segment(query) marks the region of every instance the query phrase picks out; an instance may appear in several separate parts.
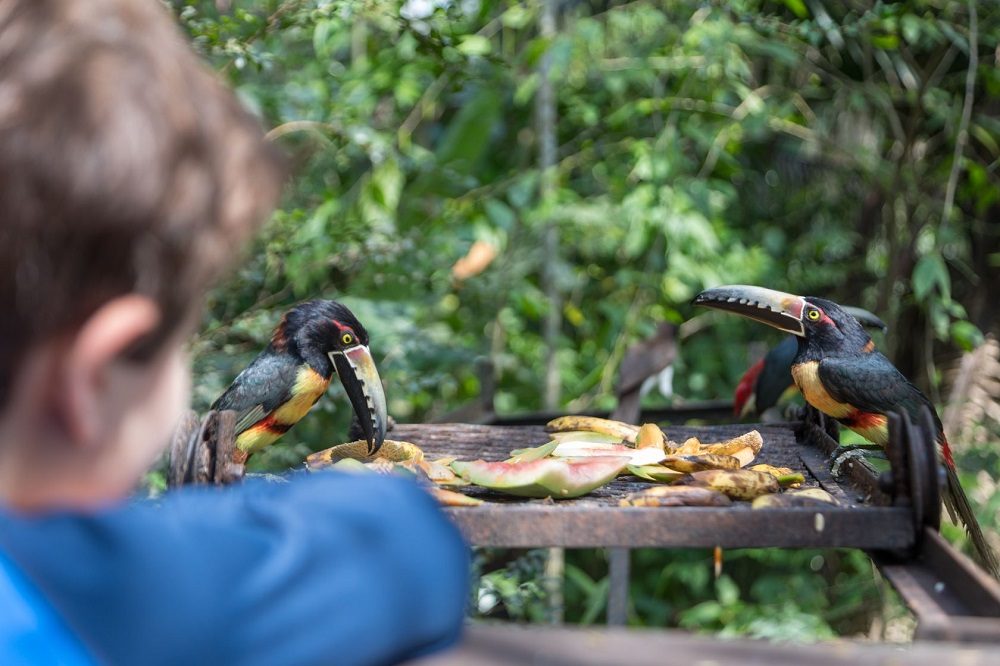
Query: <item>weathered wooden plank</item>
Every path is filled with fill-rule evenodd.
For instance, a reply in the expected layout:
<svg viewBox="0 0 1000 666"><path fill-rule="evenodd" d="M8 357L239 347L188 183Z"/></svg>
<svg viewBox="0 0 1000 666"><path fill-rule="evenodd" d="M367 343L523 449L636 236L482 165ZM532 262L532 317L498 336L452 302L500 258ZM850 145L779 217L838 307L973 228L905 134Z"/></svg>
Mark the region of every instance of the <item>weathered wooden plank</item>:
<svg viewBox="0 0 1000 666"><path fill-rule="evenodd" d="M925 527L919 555L915 560L901 560L887 553L872 553L873 560L917 618L917 638L929 640L971 641L1000 643L1000 584L953 547L939 533Z"/></svg>
<svg viewBox="0 0 1000 666"><path fill-rule="evenodd" d="M721 508L709 507L615 507L575 504L568 500L559 504L519 503L447 509L470 543L481 546L504 547L539 547L556 546L570 548L610 547L843 547L893 549L911 547L914 539L908 512L903 508L875 507L864 509L832 509L792 508L753 510L739 506Z"/></svg>
<svg viewBox="0 0 1000 666"><path fill-rule="evenodd" d="M998 663L995 647L936 643L920 643L905 645L863 643L840 640L807 645L774 643L744 639L718 639L675 631L581 628L489 624L469 626L461 644L454 650L418 661L412 666L551 666L625 664L632 666L661 666L665 664L717 664L749 666L889 666L903 664L910 666L937 666L955 663L964 666L986 666Z"/></svg>

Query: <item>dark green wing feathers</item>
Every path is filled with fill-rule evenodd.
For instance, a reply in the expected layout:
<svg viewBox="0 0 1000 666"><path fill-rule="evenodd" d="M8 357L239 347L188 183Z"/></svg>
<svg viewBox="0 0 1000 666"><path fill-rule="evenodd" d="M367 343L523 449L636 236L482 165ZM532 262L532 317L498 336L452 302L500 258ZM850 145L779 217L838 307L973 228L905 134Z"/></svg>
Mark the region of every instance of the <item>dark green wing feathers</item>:
<svg viewBox="0 0 1000 666"><path fill-rule="evenodd" d="M864 412L886 414L891 411L905 409L912 418L916 418L922 406L929 406L937 424L939 438L941 434L940 422L930 402L919 389L909 382L885 356L878 352L871 352L862 356L846 357L827 357L818 364L818 375L825 389L837 401L849 404Z"/></svg>
<svg viewBox="0 0 1000 666"><path fill-rule="evenodd" d="M217 410L232 410L237 412L236 435L244 432L282 404L289 400L297 375L300 363L287 354L277 354L271 351L269 347L242 371L222 396L218 398L211 408Z"/></svg>

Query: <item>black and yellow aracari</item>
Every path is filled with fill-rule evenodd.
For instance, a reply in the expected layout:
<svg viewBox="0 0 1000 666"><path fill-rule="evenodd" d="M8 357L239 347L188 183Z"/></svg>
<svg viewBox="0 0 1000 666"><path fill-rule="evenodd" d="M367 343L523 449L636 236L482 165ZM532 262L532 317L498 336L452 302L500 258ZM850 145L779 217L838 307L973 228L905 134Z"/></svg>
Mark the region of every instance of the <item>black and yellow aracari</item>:
<svg viewBox="0 0 1000 666"><path fill-rule="evenodd" d="M305 416L327 390L334 374L338 376L352 405L354 413L371 455L378 451L384 441L388 419L383 387L369 348L369 333L346 306L331 300L315 300L298 305L287 312L275 330L268 345L211 406L216 410L232 410L237 413L236 434L237 457L242 460L275 442Z"/></svg>

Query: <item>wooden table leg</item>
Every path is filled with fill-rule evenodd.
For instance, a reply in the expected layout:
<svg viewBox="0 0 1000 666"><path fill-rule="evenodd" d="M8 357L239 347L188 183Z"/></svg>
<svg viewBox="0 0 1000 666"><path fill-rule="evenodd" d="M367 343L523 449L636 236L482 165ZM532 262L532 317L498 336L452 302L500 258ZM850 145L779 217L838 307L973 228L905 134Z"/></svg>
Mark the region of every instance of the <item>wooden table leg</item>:
<svg viewBox="0 0 1000 666"><path fill-rule="evenodd" d="M612 626L625 626L627 619L627 612L629 593L630 563L630 548L609 548L609 583L607 613L607 625Z"/></svg>

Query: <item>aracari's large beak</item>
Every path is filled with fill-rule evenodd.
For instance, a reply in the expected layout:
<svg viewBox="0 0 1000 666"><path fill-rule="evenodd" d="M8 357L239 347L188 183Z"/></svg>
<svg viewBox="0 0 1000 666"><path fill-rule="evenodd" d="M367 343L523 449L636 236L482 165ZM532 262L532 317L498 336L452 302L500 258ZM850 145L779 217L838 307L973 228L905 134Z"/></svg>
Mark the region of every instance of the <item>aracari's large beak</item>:
<svg viewBox="0 0 1000 666"><path fill-rule="evenodd" d="M845 311L851 315L866 328L879 329L882 333L886 333L888 328L887 324L877 316L866 309L850 306L842 306Z"/></svg>
<svg viewBox="0 0 1000 666"><path fill-rule="evenodd" d="M330 356L342 384L350 400L368 443L368 455L373 455L378 451L384 442L387 424L387 408L382 383L368 347L361 345L346 350L332 352Z"/></svg>
<svg viewBox="0 0 1000 666"><path fill-rule="evenodd" d="M738 285L728 285L703 291L694 299L693 304L732 312L769 325L782 331L799 336L805 336L805 329L802 319L806 303L803 297L756 286Z"/></svg>

